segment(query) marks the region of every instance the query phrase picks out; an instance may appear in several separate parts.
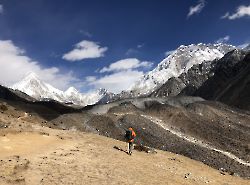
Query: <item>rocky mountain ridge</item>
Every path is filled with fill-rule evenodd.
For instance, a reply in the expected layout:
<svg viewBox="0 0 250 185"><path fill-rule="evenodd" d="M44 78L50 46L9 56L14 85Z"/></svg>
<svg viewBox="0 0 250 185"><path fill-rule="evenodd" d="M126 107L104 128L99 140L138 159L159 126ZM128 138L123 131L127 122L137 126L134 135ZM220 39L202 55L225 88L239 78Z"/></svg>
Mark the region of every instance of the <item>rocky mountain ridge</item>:
<svg viewBox="0 0 250 185"><path fill-rule="evenodd" d="M193 65L200 64L207 61L211 61L222 58L224 55L235 48L234 46L220 43L221 44L205 44L201 43L196 45L194 44L188 45L186 46L182 45L178 48L170 55L161 62L160 62L156 68L146 74L130 88L135 95L138 94L142 95L145 94L149 94L161 86L166 82L172 77L177 77L183 73L187 72Z"/></svg>
<svg viewBox="0 0 250 185"><path fill-rule="evenodd" d="M250 52L242 50L235 49L227 54L221 59L210 62L205 62L201 64L195 65L186 72L182 74L178 77L174 77L170 78L167 82L158 89L151 94L151 96L156 97L183 95L199 96L209 100L214 100L221 101L230 105L235 105L241 108L245 108L249 109L249 94L249 77L250 72L248 68L250 63L249 61ZM241 92L237 92L237 88L232 89L231 86L236 83L234 80L236 80L239 85L245 83L241 88ZM229 96L225 97L225 93L229 93L231 97L238 97L231 101ZM238 77L241 81L237 81ZM243 99L248 101L242 101Z"/></svg>

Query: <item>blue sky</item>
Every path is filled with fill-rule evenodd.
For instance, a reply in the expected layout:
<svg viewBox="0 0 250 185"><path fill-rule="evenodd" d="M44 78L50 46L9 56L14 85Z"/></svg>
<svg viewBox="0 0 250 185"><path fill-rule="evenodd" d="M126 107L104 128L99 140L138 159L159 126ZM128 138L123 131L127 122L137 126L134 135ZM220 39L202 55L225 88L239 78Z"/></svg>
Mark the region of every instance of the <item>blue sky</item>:
<svg viewBox="0 0 250 185"><path fill-rule="evenodd" d="M128 88L132 83L146 72L153 69L158 63L164 59L166 52L176 49L180 45L186 45L194 43L214 43L218 40L238 46L250 42L250 0L176 0L172 1L160 0L78 0L0 0L0 63L1 67L0 72L1 84L10 85L18 81L30 72L38 73L40 78L60 89L64 90L73 85L82 92L86 92L103 87L115 92Z"/></svg>

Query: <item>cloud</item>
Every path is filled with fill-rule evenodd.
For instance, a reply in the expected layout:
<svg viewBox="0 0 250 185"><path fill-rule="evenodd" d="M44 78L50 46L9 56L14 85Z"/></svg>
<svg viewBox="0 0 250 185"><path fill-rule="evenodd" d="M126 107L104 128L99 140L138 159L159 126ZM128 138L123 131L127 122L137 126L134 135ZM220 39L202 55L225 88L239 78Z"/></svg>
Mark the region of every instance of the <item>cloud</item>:
<svg viewBox="0 0 250 185"><path fill-rule="evenodd" d="M75 45L75 48L71 51L65 54L64 54L62 58L69 61L77 61L89 58L96 58L103 57L105 52L106 52L108 48L106 47L102 47L98 45L98 43L91 41L83 40Z"/></svg>
<svg viewBox="0 0 250 185"><path fill-rule="evenodd" d="M147 61L141 61L135 58L126 58L128 59L123 59L118 61L111 64L107 67L102 68L100 71L101 73L108 72L114 72L126 70L135 69L140 67L144 67L149 68L152 66L152 63Z"/></svg>
<svg viewBox="0 0 250 185"><path fill-rule="evenodd" d="M224 15L220 18L225 19L226 19L226 18L230 20L232 20L247 16L250 16L250 5L248 6L243 5L239 6L236 10L236 12L230 15L228 11L225 15Z"/></svg>
<svg viewBox="0 0 250 185"><path fill-rule="evenodd" d="M128 49L126 53L124 54L128 56L130 55L133 55L139 53L139 51L135 49L131 48L129 49Z"/></svg>
<svg viewBox="0 0 250 185"><path fill-rule="evenodd" d="M170 50L168 51L167 51L164 53L166 57L169 55L170 55L176 50Z"/></svg>
<svg viewBox="0 0 250 185"><path fill-rule="evenodd" d="M109 75L105 75L105 76L98 79L88 84L90 85L94 85L95 88L104 88L111 92L118 93L122 91L122 90L126 90L131 87L132 84L136 82L139 78L143 76L144 73L142 71L132 70L125 70L127 71L122 71L114 73Z"/></svg>
<svg viewBox="0 0 250 185"><path fill-rule="evenodd" d="M139 53L140 49L144 47L145 45L143 42L142 44L138 44L136 47L136 49L134 48L129 48L125 54L126 55L130 56L128 55L134 55Z"/></svg>
<svg viewBox="0 0 250 185"><path fill-rule="evenodd" d="M192 15L200 13L205 6L206 2L205 0L199 0L197 5L196 6L192 6L189 8L189 12L187 16L188 17L192 16Z"/></svg>
<svg viewBox="0 0 250 185"><path fill-rule="evenodd" d="M62 90L64 90L70 86L71 84L78 83L80 80L74 77L72 72L62 73L59 69L55 67L45 68L41 66L38 62L33 60L26 55L24 50L14 45L14 43L10 40L0 40L0 83L6 86L10 86L24 78L28 73L33 72L37 74L41 79Z"/></svg>
<svg viewBox="0 0 250 185"><path fill-rule="evenodd" d="M227 43L225 42L229 41L230 37L231 36L227 35L224 37L220 38L215 42L218 43Z"/></svg>
<svg viewBox="0 0 250 185"><path fill-rule="evenodd" d="M80 33L87 37L91 38L93 35L89 32L85 30L79 30L79 34Z"/></svg>
<svg viewBox="0 0 250 185"><path fill-rule="evenodd" d="M250 46L250 42L246 42L246 43L241 44L237 46L237 48L242 49L246 48L246 47Z"/></svg>
<svg viewBox="0 0 250 185"><path fill-rule="evenodd" d="M110 73L98 78L97 77L91 76L87 77L85 81L89 84L88 85L93 87L96 89L100 88L104 88L111 92L118 93L122 91L122 90L126 90L130 88L137 80L145 74L142 70L143 67L143 69L147 68L147 69L152 67L152 63L147 61L141 61L135 58L126 58L128 59L123 59L113 63L103 68L98 72L103 73Z"/></svg>
<svg viewBox="0 0 250 185"><path fill-rule="evenodd" d="M87 76L85 80L86 80L86 82L90 83L95 81L97 78L94 76Z"/></svg>
<svg viewBox="0 0 250 185"><path fill-rule="evenodd" d="M139 44L138 43L137 48L141 48L144 47L145 44L143 43L144 44Z"/></svg>
<svg viewBox="0 0 250 185"><path fill-rule="evenodd" d="M0 4L0 14L2 14L4 10L3 7L4 6Z"/></svg>
<svg viewBox="0 0 250 185"><path fill-rule="evenodd" d="M221 16L221 19L224 19L229 18L230 15L228 11L227 13L224 14L226 15Z"/></svg>

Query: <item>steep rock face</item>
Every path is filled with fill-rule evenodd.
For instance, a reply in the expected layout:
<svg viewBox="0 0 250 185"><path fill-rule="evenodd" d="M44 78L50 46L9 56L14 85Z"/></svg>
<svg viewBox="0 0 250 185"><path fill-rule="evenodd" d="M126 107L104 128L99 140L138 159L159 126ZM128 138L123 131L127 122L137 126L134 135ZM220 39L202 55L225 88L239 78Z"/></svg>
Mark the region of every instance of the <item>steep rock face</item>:
<svg viewBox="0 0 250 185"><path fill-rule="evenodd" d="M186 73L181 74L178 78L174 77L171 78L164 84L158 89L151 94L151 96L157 97L170 96L175 96L180 94L193 95L198 88L210 77L213 76L214 72L214 68L218 61L216 60L215 60L211 62L205 62L201 64L195 65Z"/></svg>
<svg viewBox="0 0 250 185"><path fill-rule="evenodd" d="M250 72L248 71L249 59L249 52L241 50L233 50L225 55L224 57L219 60L215 60L211 62L205 62L201 64L195 65L189 69L187 73L183 73L177 78L171 78L163 85L158 89L151 94L151 96L158 97L166 96L187 95L191 95L200 96L203 98L211 100L218 100L231 105L235 105L242 108L248 108L250 103L249 98L249 81L249 76Z"/></svg>
<svg viewBox="0 0 250 185"><path fill-rule="evenodd" d="M233 60L224 58L222 62L217 65L214 76L206 81L194 94L195 95L200 96L206 99L220 101L230 105L233 105L245 109L250 110L250 52L248 52L242 60L242 56L238 58L234 58Z"/></svg>
<svg viewBox="0 0 250 185"><path fill-rule="evenodd" d="M152 96L175 96L181 94L190 95L194 95L197 89L203 85L203 83L213 76L214 76L214 73L222 68L225 68L225 70L233 66L237 63L242 60L246 54L247 53L241 50L233 50L225 55L224 57L219 60L210 61L204 62L200 64L195 65L186 72L181 74L178 78L174 77L170 78L167 82L158 89L152 93Z"/></svg>
<svg viewBox="0 0 250 185"><path fill-rule="evenodd" d="M106 89L100 89L99 92L100 96L101 95L99 99L96 103L97 104L103 104L108 103L113 101L114 99L115 94L107 91Z"/></svg>
<svg viewBox="0 0 250 185"><path fill-rule="evenodd" d="M158 65L155 69L147 73L146 75L133 85L131 89L133 94L138 96L152 93L152 92L160 87L172 77L177 77L186 72L194 65L203 63L207 61L211 61L222 58L226 53L236 48L230 45L222 44L198 44L196 45L192 44L187 46L181 46L165 59L160 63Z"/></svg>

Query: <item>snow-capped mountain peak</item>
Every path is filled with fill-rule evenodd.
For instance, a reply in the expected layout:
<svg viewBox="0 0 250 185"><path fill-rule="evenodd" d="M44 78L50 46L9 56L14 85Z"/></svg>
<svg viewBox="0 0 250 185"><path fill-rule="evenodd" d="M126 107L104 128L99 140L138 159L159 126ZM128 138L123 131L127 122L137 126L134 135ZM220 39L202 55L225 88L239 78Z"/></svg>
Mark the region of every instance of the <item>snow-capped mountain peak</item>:
<svg viewBox="0 0 250 185"><path fill-rule="evenodd" d="M55 100L64 103L72 103L76 105L84 106L94 104L98 102L103 98L108 99L109 94L106 89L100 89L93 92L91 92L84 94L80 93L76 88L72 87L70 87L64 92L58 89L57 89L51 85L42 81L38 76L38 75L34 73L29 73L24 79L17 83L10 88L19 90L40 101L41 100Z"/></svg>
<svg viewBox="0 0 250 185"><path fill-rule="evenodd" d="M33 72L30 72L23 80L23 81L36 80L40 80L37 74Z"/></svg>
<svg viewBox="0 0 250 185"><path fill-rule="evenodd" d="M79 92L76 88L72 87L70 87L65 91L65 95L68 96L79 94Z"/></svg>
<svg viewBox="0 0 250 185"><path fill-rule="evenodd" d="M136 94L148 94L159 87L166 82L169 78L173 77L177 77L181 74L188 71L192 66L196 64L200 64L206 61L211 61L222 58L226 53L236 48L231 45L224 44L218 43L220 44L206 44L200 43L196 45L192 44L187 46L183 45L179 47L171 54L161 62L160 62L156 68L146 74L129 89Z"/></svg>
<svg viewBox="0 0 250 185"><path fill-rule="evenodd" d="M63 92L44 82L38 77L38 75L32 72L33 73L28 74L24 79L19 82L15 84L10 88L15 89L17 89L23 92L24 92L30 96L35 98L36 99L40 100L41 99L53 99L58 101L62 101L63 97Z"/></svg>

